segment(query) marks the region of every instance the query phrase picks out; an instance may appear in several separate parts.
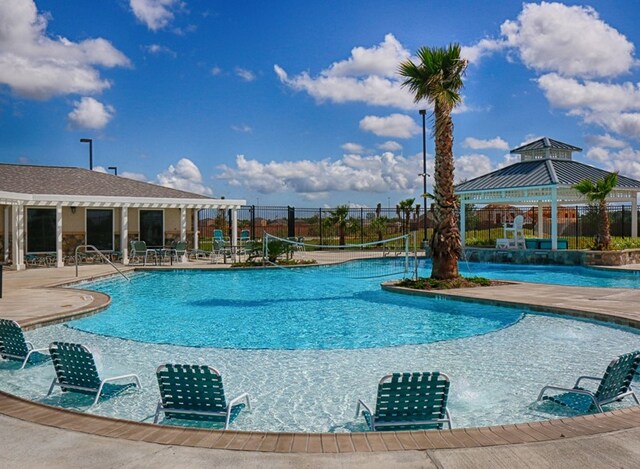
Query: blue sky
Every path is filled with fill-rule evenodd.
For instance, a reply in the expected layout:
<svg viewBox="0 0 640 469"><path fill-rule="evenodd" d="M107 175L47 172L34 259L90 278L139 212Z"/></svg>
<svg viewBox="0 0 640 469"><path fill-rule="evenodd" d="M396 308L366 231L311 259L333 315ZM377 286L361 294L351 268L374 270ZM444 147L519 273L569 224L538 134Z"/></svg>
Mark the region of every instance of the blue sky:
<svg viewBox="0 0 640 469"><path fill-rule="evenodd" d="M2 0L0 5L0 162L88 167L88 148L79 138L93 138L95 170L117 165L120 175L219 197L238 198L262 205L329 206L346 203L356 206L394 205L398 200L422 195L422 137L419 110L430 106L413 103L396 72L399 61L413 57L419 47L460 43L470 63L465 79L464 102L454 113L456 179L472 178L513 162L508 150L544 135L584 148L575 159L640 179L640 77L636 47L640 40L640 4L627 1L521 3L517 1L329 1L227 2L215 0ZM433 140L427 137L428 167L432 167Z"/></svg>

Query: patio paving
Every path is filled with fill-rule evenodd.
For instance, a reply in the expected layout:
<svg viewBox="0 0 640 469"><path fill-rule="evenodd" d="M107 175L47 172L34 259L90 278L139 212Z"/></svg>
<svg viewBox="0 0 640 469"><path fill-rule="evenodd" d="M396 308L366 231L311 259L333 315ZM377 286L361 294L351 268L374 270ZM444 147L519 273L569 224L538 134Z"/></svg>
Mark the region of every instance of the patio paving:
<svg viewBox="0 0 640 469"><path fill-rule="evenodd" d="M0 467L146 467L156 464L169 464L180 467L230 467L421 467L429 468L520 467L612 468L640 466L640 406L602 414L536 423L448 431L329 434L288 434L202 430L165 427L122 421L43 406L0 393L0 440L4 451L0 452ZM89 314L108 305L109 298L101 293L54 287L61 284L113 274L113 269L107 265L80 266L80 276L75 278L75 267L30 269L20 272L4 271L3 297L0 301L0 316L13 319L27 327L59 321L78 314ZM510 285L434 293L443 296L459 296L479 301L535 305L537 309L602 319L640 327L640 290L587 288L515 283ZM206 264L195 268L221 268L227 266Z"/></svg>

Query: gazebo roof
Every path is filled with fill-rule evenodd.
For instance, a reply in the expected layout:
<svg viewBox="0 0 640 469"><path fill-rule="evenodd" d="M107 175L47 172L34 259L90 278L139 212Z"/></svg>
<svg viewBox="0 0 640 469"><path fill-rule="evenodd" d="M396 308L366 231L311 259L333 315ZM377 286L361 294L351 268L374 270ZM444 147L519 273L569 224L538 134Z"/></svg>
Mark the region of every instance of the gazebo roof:
<svg viewBox="0 0 640 469"><path fill-rule="evenodd" d="M550 149L563 150L572 152L575 151L582 151L582 149L578 147L555 140L547 137L543 137L538 140L531 142L514 149L509 152L515 154L521 154L525 152L540 150L549 148Z"/></svg>
<svg viewBox="0 0 640 469"><path fill-rule="evenodd" d="M460 193L490 190L550 186L565 186L569 187L585 179L596 181L612 173L583 163L571 160L541 159L537 160L519 162L457 185L455 192ZM616 188L640 191L640 181L619 175Z"/></svg>

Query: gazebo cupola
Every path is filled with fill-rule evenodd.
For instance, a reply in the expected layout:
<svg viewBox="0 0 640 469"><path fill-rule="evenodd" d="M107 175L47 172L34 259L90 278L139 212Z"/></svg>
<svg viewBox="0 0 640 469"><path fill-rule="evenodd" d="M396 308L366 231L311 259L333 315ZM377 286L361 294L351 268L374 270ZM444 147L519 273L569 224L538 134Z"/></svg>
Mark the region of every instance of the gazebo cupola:
<svg viewBox="0 0 640 469"><path fill-rule="evenodd" d="M517 148L510 151L511 154L521 154L521 162L540 160L546 159L563 160L571 161L573 152L579 152L583 149L568 144L551 139L546 136L540 139Z"/></svg>

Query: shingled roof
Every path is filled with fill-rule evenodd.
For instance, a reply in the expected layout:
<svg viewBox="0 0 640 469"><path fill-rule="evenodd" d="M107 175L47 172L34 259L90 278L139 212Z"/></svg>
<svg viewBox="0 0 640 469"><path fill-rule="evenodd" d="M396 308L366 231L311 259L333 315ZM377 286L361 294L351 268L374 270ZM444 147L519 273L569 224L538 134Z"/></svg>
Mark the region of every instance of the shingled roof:
<svg viewBox="0 0 640 469"><path fill-rule="evenodd" d="M462 183L456 186L456 193L487 190L548 186L556 185L571 186L585 179L596 181L611 173L610 172L575 161L569 160L543 159L539 160L519 162L487 174ZM624 189L635 189L640 190L640 181L619 175L616 187Z"/></svg>
<svg viewBox="0 0 640 469"><path fill-rule="evenodd" d="M73 167L40 166L28 165L0 164L0 192L10 192L27 194L107 197L126 197L164 199L212 199L203 195L174 189L104 173Z"/></svg>

